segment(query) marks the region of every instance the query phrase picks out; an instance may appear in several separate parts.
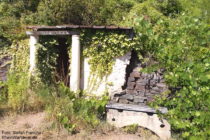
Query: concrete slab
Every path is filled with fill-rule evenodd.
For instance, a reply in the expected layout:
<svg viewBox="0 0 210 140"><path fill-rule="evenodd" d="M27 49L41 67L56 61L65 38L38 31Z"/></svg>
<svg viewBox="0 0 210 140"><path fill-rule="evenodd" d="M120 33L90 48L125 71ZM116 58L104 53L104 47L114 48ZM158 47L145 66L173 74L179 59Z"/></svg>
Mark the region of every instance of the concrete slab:
<svg viewBox="0 0 210 140"><path fill-rule="evenodd" d="M120 110L114 109L107 109L107 122L117 127L122 127L134 124L138 124L141 128L142 127L146 128L152 131L160 137L160 139L165 140L170 139L171 135L171 128L169 123L164 119L160 119L157 114L156 114L149 112L148 113L144 112L139 112L126 110L118 109Z"/></svg>

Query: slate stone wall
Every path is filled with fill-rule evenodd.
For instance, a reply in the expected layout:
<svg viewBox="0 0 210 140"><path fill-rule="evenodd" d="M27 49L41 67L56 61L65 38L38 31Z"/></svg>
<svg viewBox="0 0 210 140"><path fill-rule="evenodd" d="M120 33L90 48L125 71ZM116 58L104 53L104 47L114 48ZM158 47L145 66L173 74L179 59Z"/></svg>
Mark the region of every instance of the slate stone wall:
<svg viewBox="0 0 210 140"><path fill-rule="evenodd" d="M140 72L141 66L134 68L133 72L131 73L130 74L129 79L128 77L126 92L128 94L132 94L141 97L146 97L144 98L148 101L152 101L154 96L163 92L167 90L168 89L163 78L163 70L161 70L161 69L155 72L149 74Z"/></svg>
<svg viewBox="0 0 210 140"><path fill-rule="evenodd" d="M163 77L164 69L160 69L155 72L151 73L146 73L140 72L140 68L141 69L146 66L140 62L137 58L136 56L132 55L131 61L133 61L134 62L130 62L130 67L128 71L126 72L129 72L127 77L127 81L124 87L124 91L121 92L114 95L113 102L123 103L128 104L140 104L144 105L154 100L154 96L168 90L168 86L166 85Z"/></svg>

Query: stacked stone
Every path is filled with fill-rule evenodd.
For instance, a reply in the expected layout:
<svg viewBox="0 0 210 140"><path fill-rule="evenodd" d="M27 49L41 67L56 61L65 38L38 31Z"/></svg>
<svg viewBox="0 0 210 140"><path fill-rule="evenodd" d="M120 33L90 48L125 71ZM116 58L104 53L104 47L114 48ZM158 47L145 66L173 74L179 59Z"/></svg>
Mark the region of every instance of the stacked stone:
<svg viewBox="0 0 210 140"><path fill-rule="evenodd" d="M127 86L126 90L120 93L114 95L114 101L119 103L134 104L144 105L148 102L152 101L153 100L155 95L159 94L167 90L168 89L166 84L164 83L163 74L163 69L161 69L156 72L151 73L149 74L140 72L140 70L141 66L137 66L139 67L134 68L129 77L128 76Z"/></svg>
<svg viewBox="0 0 210 140"><path fill-rule="evenodd" d="M115 94L114 93L114 97L112 101L114 103L130 104L132 104L145 105L147 101L147 98L145 97L140 96L132 94L127 94L126 91L123 91L123 92Z"/></svg>

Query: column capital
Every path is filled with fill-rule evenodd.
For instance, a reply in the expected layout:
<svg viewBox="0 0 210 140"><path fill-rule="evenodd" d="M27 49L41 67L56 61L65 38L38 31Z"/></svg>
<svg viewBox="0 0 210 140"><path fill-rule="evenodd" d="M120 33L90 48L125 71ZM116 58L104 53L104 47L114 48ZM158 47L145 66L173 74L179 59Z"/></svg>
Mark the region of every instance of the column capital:
<svg viewBox="0 0 210 140"><path fill-rule="evenodd" d="M30 36L39 36L36 32L32 31L26 31L26 34Z"/></svg>
<svg viewBox="0 0 210 140"><path fill-rule="evenodd" d="M80 37L80 34L73 34L72 37Z"/></svg>

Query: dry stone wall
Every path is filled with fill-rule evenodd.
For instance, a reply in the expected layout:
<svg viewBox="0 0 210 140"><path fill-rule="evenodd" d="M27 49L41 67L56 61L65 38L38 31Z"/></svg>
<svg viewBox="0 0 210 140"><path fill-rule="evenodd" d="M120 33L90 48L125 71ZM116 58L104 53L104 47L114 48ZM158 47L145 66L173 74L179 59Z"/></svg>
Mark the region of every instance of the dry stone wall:
<svg viewBox="0 0 210 140"><path fill-rule="evenodd" d="M131 62L129 63L133 63L132 70L130 67L130 73L128 73L127 80L124 91L114 94L113 102L119 103L130 104L134 104L145 105L149 102L153 101L155 96L156 95L157 95L168 90L168 86L165 83L163 75L164 71L164 69L160 69L155 72L149 73L140 72L140 68L141 70L144 66L135 56L135 59L132 59L131 57L131 61L135 61L136 62Z"/></svg>

